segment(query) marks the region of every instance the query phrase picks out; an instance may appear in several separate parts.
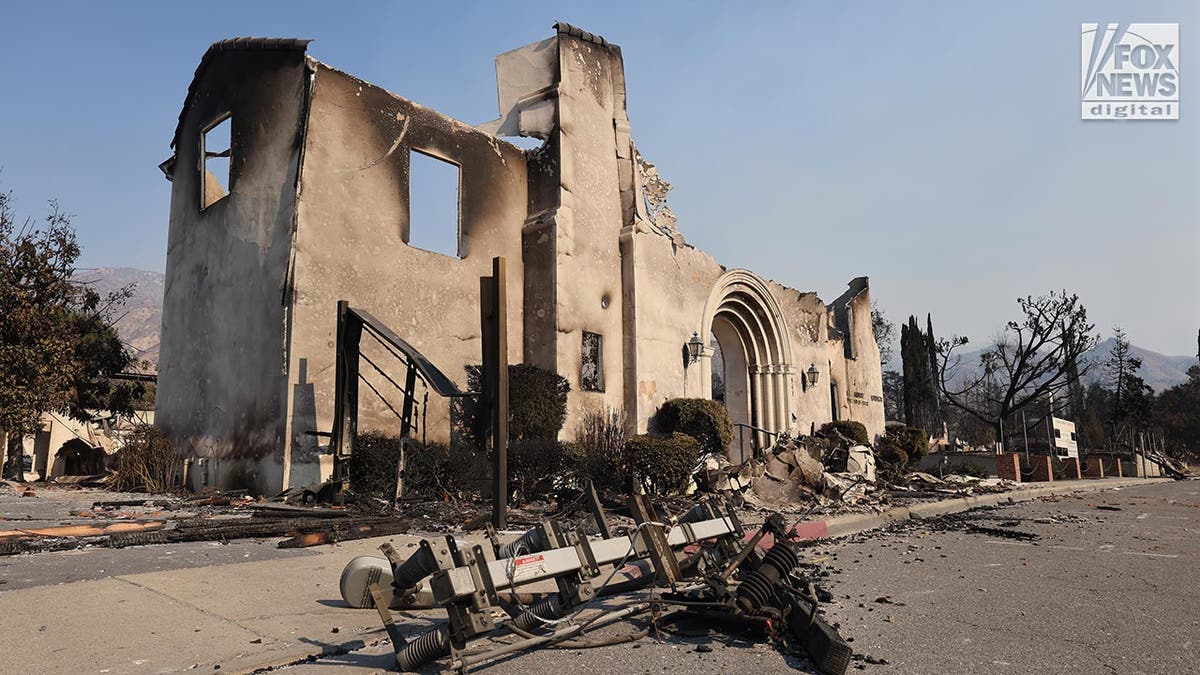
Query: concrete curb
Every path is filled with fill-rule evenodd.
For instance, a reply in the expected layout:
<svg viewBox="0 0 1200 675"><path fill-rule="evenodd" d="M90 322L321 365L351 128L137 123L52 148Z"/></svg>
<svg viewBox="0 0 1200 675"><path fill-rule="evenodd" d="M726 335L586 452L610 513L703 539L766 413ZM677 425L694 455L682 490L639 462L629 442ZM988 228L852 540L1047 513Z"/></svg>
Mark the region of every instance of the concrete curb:
<svg viewBox="0 0 1200 675"><path fill-rule="evenodd" d="M1109 489L1169 482L1173 479L1151 478L1120 478L1054 482L1017 488L1009 492L954 498L902 507L896 507L877 514L857 514L800 522L796 526L798 540L813 540L840 537L885 527L910 519L934 518L986 506L1030 500L1049 495L1083 493Z"/></svg>

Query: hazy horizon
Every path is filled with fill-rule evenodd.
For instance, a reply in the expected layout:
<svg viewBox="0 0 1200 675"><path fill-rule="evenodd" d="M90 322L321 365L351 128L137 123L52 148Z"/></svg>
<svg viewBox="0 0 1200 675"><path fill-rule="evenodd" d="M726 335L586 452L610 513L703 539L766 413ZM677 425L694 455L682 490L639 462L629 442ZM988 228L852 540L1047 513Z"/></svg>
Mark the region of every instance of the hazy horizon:
<svg viewBox="0 0 1200 675"><path fill-rule="evenodd" d="M871 276L873 296L894 323L931 312L939 335L964 334L978 346L1017 314L1016 297L1062 289L1078 293L1103 337L1120 324L1138 346L1169 355L1195 355L1200 312L1200 107L1192 107L1199 43L1191 43L1198 5L1187 2L1035 2L935 3L623 4L577 5L526 2L514 7L383 3L338 6L313 3L207 3L204 10L157 3L48 3L7 5L0 59L10 66L0 120L0 189L13 192L19 216L41 217L50 198L76 217L85 266L163 270L170 188L160 172L191 75L209 43L239 34L313 38L313 57L474 125L497 117L493 56L551 35L554 20L569 21L622 46L633 135L640 150L675 187L669 199L685 238L729 267L744 267L830 301L857 275ZM1181 120L1170 122L1079 120L1080 22L1157 21L1180 23Z"/></svg>

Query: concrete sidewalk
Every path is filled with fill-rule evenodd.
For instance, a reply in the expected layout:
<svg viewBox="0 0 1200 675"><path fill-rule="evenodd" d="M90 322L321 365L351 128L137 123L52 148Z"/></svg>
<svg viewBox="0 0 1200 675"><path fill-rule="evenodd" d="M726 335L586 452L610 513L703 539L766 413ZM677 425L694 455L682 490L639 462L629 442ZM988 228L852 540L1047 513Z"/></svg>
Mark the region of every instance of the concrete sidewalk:
<svg viewBox="0 0 1200 675"><path fill-rule="evenodd" d="M102 673L241 672L292 663L323 654L344 653L385 639L376 612L348 609L340 599L338 581L342 568L353 555L375 554L382 541L392 541L401 549L420 540L419 536L395 536L349 542L312 550L312 554L272 560L132 574L0 593L0 629L14 647L0 653L0 672L98 672ZM1001 494L953 499L890 510L881 514L836 517L805 525L810 534L833 537L871 529L912 517L929 517L1010 501L1022 501L1046 495L1159 483L1161 479L1109 479L1040 484ZM403 614L406 632L419 630L442 614L432 611Z"/></svg>
<svg viewBox="0 0 1200 675"><path fill-rule="evenodd" d="M340 574L348 559L361 554L378 554L377 547L388 539L398 546L419 541L418 537L394 536L323 547L313 555L271 560L118 576L97 580L0 592L0 629L12 647L0 653L0 672L88 672L99 673L238 672L269 664L289 663L315 655L355 649L382 636L377 613L346 608L337 589Z"/></svg>

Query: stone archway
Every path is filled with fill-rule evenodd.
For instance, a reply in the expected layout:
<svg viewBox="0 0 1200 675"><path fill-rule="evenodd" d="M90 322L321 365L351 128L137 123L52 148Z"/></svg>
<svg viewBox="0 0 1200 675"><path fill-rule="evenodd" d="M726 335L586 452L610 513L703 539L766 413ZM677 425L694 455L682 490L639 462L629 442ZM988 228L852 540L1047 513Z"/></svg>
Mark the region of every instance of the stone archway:
<svg viewBox="0 0 1200 675"><path fill-rule="evenodd" d="M82 475L96 475L104 472L107 454L102 448L94 447L79 438L74 438L64 443L56 453L51 470L51 478L57 478L61 476Z"/></svg>
<svg viewBox="0 0 1200 675"><path fill-rule="evenodd" d="M782 313L774 296L761 278L746 270L731 270L717 280L705 305L700 334L715 337L721 349L725 371L725 402L734 423L772 432L786 431L790 425L791 407L792 352ZM753 437L757 446L762 448L767 442L766 434L743 427L743 432ZM702 375L706 390L711 398L711 364L706 362ZM738 434L736 429L732 452L738 449Z"/></svg>

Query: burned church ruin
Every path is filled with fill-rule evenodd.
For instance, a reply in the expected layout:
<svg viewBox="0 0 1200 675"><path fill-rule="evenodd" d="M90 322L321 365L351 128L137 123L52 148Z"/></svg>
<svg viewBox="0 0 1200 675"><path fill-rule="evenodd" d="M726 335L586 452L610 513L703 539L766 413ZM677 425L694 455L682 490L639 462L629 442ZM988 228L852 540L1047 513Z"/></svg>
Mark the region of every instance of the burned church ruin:
<svg viewBox="0 0 1200 675"><path fill-rule="evenodd" d="M832 304L740 269L728 269L686 242L664 200L668 186L637 151L627 113L622 50L602 38L560 22L552 37L496 57L501 118L479 126L467 125L309 57L307 40L238 38L215 43L204 55L189 87L164 171L172 187L156 423L204 462L204 483L267 492L328 478L327 433L332 426L337 302L343 299L379 318L465 390L464 366L481 362L479 281L499 255L508 261L508 359L556 371L570 381L568 439L585 409L623 409L633 431L644 431L664 399L712 395L713 358L684 358L689 340L720 345L724 404L743 430L805 432L835 418L861 421L873 436L884 432L880 363L871 328L868 281L857 277ZM449 439L449 402L433 396L421 424L430 439ZM412 204L430 197L423 172L450 177L450 207L418 210ZM359 427L389 430L396 417L375 397L362 397ZM386 351L364 339L363 353L387 373ZM502 139L517 136L539 139L542 145L528 150Z"/></svg>

